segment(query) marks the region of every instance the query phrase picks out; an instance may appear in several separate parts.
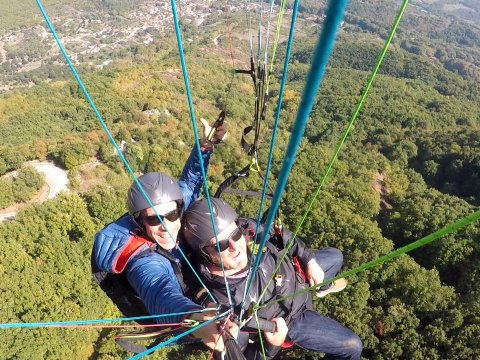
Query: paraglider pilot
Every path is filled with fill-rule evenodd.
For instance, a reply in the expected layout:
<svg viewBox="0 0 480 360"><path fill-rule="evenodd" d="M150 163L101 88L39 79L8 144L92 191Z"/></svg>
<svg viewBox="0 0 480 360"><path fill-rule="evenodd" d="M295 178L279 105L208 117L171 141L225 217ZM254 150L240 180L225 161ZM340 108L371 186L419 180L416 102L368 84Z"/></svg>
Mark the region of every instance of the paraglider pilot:
<svg viewBox="0 0 480 360"><path fill-rule="evenodd" d="M256 227L253 219L239 218L236 212L221 199L212 198L211 202L220 253L218 252L209 209L206 199L198 200L191 205L183 216L182 235L197 257L197 264L201 278L221 304L229 304L220 259L221 259L229 285L234 308L238 308L242 301L248 272L249 257L256 256L249 248L247 241ZM275 321L275 332L263 332L267 343L267 356L271 358L277 354L283 344L288 340L305 349L326 353L326 359L360 359L362 344L358 336L340 323L313 310L309 291L260 309L257 315L262 319ZM277 273L273 274L281 256L282 249L268 241L258 270L255 274L245 300L247 310L252 302L256 303L271 277L275 275L273 285L268 286L266 294L260 301L260 305L277 298L292 294L311 285L318 284L337 275L343 262L343 257L340 251L334 248L324 248L314 252L309 250L301 240L296 239L288 254L287 260L282 263ZM247 359L261 359L256 331L240 332L239 343ZM317 292L317 296L322 297L329 293L343 290L347 284L344 278L335 281ZM284 228L283 242L285 246L292 234ZM304 270L305 280L295 266L294 257ZM259 235L266 230L259 228ZM275 234L272 228L268 236Z"/></svg>
<svg viewBox="0 0 480 360"><path fill-rule="evenodd" d="M124 313L135 301L131 299L122 302L124 295L107 288L110 284L123 284L125 289L130 288L149 314L161 315L193 311L202 308L186 296L188 287L180 272L182 259L177 246L177 236L180 229L180 218L183 212L200 195L202 184L200 160L206 169L215 144L223 140L226 134L226 129L223 123L216 126L214 131L203 118L204 134L201 144L202 159L198 158L196 148L193 149L178 181L163 173L155 172L140 176L138 180L154 206L155 210L150 207L135 183L128 190L128 213L98 232L95 237L92 254L92 271L95 279ZM221 351L223 347L222 341L219 337L216 324L212 323L196 331L193 335L212 348L217 344L217 349ZM158 323L179 323L185 319L185 315L177 315L158 318ZM195 320L207 320L214 314L203 313L188 316ZM155 211L163 219L164 227L155 215Z"/></svg>

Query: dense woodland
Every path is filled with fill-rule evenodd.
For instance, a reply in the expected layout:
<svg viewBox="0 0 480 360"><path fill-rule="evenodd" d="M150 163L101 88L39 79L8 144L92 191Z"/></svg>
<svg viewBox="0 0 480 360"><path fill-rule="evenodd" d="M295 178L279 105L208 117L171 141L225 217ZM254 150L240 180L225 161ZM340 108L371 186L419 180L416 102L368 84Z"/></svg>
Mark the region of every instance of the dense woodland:
<svg viewBox="0 0 480 360"><path fill-rule="evenodd" d="M464 31L453 38L428 39L421 28L413 45L404 34L414 32L413 17L407 8L406 23L401 25L352 133L300 234L311 248L334 246L343 251L347 270L427 235L469 214L480 206L480 91L477 74L480 33L475 24L458 21ZM90 278L90 254L94 233L126 212L125 193L131 181L75 82L68 77L47 82L39 80L35 86L0 94L0 175L20 169L26 160L51 160L69 171L71 191L51 200L22 210L14 221L0 223L0 318L2 323L76 320L119 317L119 313ZM313 301L318 311L337 319L358 333L364 344L364 359L445 359L460 360L480 358L480 224L474 224L416 251L349 279L349 286L340 294ZM151 45L134 47L102 72L81 67L81 76L118 144L125 141L124 154L135 172L164 171L178 178L194 142L175 39L167 36ZM285 225L293 229L301 217L347 123L375 61L397 6L352 1L315 105L280 208ZM213 191L224 179L250 161L240 147L240 131L252 121L254 99L250 77L236 74L228 91L233 69L227 36L221 36L217 47L212 46L213 37L226 32L233 34L235 68L248 66L247 40L241 35L245 25L245 16L231 17L228 22L214 17L201 27L184 27L186 57L197 118L215 119L226 102L229 140L216 148L207 179ZM120 359L128 356L114 344L115 331L74 329L1 329L0 359ZM271 178L274 185L303 89L313 47L322 25L309 26L308 16L322 12L323 5L305 2L293 51ZM15 180L0 178L0 208L29 199L43 181L29 168L21 170ZM266 123L261 132L260 167L265 167L286 44L281 39L273 75ZM154 354L155 359L198 358L209 354L189 351L187 347L169 347ZM229 196L229 200L243 215L255 216L259 200ZM296 350L284 358L317 359L323 355ZM260 189L261 181L255 175L240 184L239 188ZM464 73L447 66L447 62L459 59L471 70ZM444 51L446 58L427 55ZM97 159L97 167L87 166Z"/></svg>

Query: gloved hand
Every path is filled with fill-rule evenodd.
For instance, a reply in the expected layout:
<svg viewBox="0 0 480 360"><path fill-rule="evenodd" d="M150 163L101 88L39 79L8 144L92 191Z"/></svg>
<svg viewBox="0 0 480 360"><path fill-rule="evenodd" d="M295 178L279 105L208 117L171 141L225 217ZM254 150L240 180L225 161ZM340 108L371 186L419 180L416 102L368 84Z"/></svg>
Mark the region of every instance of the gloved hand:
<svg viewBox="0 0 480 360"><path fill-rule="evenodd" d="M224 122L220 125L213 129L209 124L207 120L203 118L200 119L203 127L203 137L200 141L201 146L203 151L204 150L210 151L214 149L214 145L218 144L222 141L226 139L227 135L226 123ZM209 139L209 135L210 135L213 130L213 135L211 135L211 139Z"/></svg>

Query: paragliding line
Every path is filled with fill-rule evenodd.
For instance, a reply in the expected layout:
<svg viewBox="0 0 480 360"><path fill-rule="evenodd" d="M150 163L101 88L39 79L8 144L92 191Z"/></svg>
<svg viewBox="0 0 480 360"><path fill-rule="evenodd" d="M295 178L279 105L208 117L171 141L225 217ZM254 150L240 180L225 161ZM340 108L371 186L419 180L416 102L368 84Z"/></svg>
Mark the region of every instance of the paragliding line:
<svg viewBox="0 0 480 360"><path fill-rule="evenodd" d="M454 232L461 228L480 220L480 210L479 210L437 231L405 246L391 252L379 258L366 263L348 271L346 271L334 277L316 285L269 302L259 306L254 306L254 311L288 299L312 290L317 290L321 287L341 278L349 277L385 263L385 262L396 258L403 254L424 246L433 242L444 236Z"/></svg>
<svg viewBox="0 0 480 360"><path fill-rule="evenodd" d="M196 122L192 98L190 88L189 81L185 59L177 12L176 4L175 0L171 0L171 4L175 31L181 64L183 76L187 97L193 131L195 139L195 145L199 158L202 159L202 155ZM214 214L211 203L209 190L206 178L206 174L202 160L200 162L203 184L205 195L210 214L210 218L215 237L218 254L220 254L220 250L215 223L213 215ZM219 256L222 271L227 291L227 296L231 306L233 303L231 297L230 287L226 276L223 261L221 256Z"/></svg>
<svg viewBox="0 0 480 360"><path fill-rule="evenodd" d="M104 323L121 322L134 321L150 319L155 319L170 316L186 315L207 312L218 309L212 308L206 308L193 311L185 312L173 313L157 315L140 316L134 317L116 318L104 319L84 320L76 321L54 322L43 322L21 323L6 323L0 324L0 328L17 328L38 327L78 325L83 325ZM137 325L140 327L141 325Z"/></svg>
<svg viewBox="0 0 480 360"><path fill-rule="evenodd" d="M173 337L170 339L151 348L126 360L136 360L141 358L154 352L159 349L164 347L193 332L205 326L222 318L232 311L230 309L225 312L209 320L204 322L199 325L184 332L178 335Z"/></svg>
<svg viewBox="0 0 480 360"><path fill-rule="evenodd" d="M281 199L281 196L285 188L289 173L293 165L295 157L303 135L308 117L312 109L316 94L323 78L330 54L333 47L338 29L344 17L345 10L348 0L330 0L324 27L314 53L309 74L308 74L302 98L287 148L285 158L280 173L265 226L266 231L263 232L258 253L256 257L254 266L249 273L247 280L246 292L247 294L251 285L253 277L258 267L263 255L262 251L268 239L268 233Z"/></svg>
<svg viewBox="0 0 480 360"><path fill-rule="evenodd" d="M291 51L298 9L299 0L295 0L293 8L292 16L289 35L283 69L283 74L280 88L272 134L268 158L265 173L265 179L263 184L262 193L257 216L255 235L253 241L255 245L257 244L258 230L265 200L272 160L273 158L273 151L275 143L279 121L285 87L287 78ZM240 319L243 319L244 305L247 293L248 292L244 291ZM250 269L252 266L253 256L250 260Z"/></svg>
<svg viewBox="0 0 480 360"><path fill-rule="evenodd" d="M363 103L366 98L375 77L382 62L404 12L408 2L408 0L404 0L404 1L399 11L395 22L386 41L369 78L349 124L348 125L341 139L338 144L334 155L328 165L316 191L309 201L307 208L289 241L285 248L286 250L279 261L267 285L257 301L260 303L275 275L288 254L288 250L292 247L297 236L303 224L310 212L316 199L330 172L349 133L353 127Z"/></svg>
<svg viewBox="0 0 480 360"><path fill-rule="evenodd" d="M149 197L144 190L141 184L138 180L130 166L109 130L89 94L75 68L61 42L40 0L35 0L61 52L72 72L75 78L87 101L99 120L101 126L104 130L106 134L133 180L144 198L152 209L162 225L166 229L171 241L175 242L171 234L168 229L164 224L162 219L157 212ZM180 253L201 284L205 289L212 300L218 305L217 301L206 287L193 267L181 248L177 247ZM200 161L201 166L203 171L203 163ZM199 159L203 159L201 155Z"/></svg>

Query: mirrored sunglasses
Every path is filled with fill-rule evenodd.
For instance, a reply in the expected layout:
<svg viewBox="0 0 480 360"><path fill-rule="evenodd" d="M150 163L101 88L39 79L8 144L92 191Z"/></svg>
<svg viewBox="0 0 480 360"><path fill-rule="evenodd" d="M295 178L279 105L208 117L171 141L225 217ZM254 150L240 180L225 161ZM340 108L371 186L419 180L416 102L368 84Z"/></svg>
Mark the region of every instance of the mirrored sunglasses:
<svg viewBox="0 0 480 360"><path fill-rule="evenodd" d="M220 253L228 249L230 243L230 239L235 242L236 242L241 238L243 234L242 230L237 227L226 239L219 240L218 243L220 249ZM213 248L216 252L217 250L217 246L215 245L209 245L204 247L204 249L209 248Z"/></svg>
<svg viewBox="0 0 480 360"><path fill-rule="evenodd" d="M156 226L161 225L161 223L160 219L163 221L168 220L169 222L173 222L179 219L181 215L181 211L177 208L163 215L159 215L157 218L157 215L145 216L143 216L143 220L147 225L152 226Z"/></svg>

